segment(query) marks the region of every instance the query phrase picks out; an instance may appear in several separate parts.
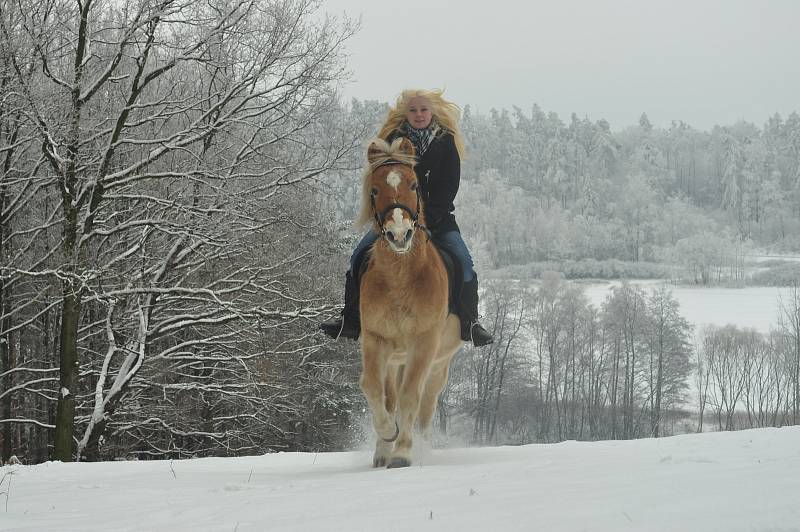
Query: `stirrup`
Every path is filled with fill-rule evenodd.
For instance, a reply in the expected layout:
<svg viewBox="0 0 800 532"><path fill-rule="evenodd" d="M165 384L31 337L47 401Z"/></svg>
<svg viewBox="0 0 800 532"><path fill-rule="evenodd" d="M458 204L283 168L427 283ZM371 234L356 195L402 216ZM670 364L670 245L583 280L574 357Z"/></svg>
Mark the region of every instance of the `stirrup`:
<svg viewBox="0 0 800 532"><path fill-rule="evenodd" d="M344 322L345 324L344 316L342 316L341 323L339 330L335 338L334 337L334 341L338 341L341 336L342 332L344 328Z"/></svg>
<svg viewBox="0 0 800 532"><path fill-rule="evenodd" d="M494 343L494 337L476 320L470 324L469 328L469 332L470 340L475 347L480 347ZM475 337L474 333L475 327L480 327L484 334L483 333L484 338L478 343L475 342Z"/></svg>
<svg viewBox="0 0 800 532"><path fill-rule="evenodd" d="M339 319L338 330L335 329L337 323L331 319L330 322L324 322L319 325L319 329L325 334L336 341L343 337L346 338L356 340L360 337L360 327L356 328L348 327L344 315Z"/></svg>

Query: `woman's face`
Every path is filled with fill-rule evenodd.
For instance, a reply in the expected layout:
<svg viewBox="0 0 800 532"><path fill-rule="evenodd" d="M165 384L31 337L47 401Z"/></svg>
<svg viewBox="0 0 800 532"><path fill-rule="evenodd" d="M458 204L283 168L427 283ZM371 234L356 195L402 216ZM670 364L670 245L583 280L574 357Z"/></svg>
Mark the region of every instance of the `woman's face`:
<svg viewBox="0 0 800 532"><path fill-rule="evenodd" d="M409 102L408 110L406 114L406 119L410 125L416 129L423 129L428 127L432 120L432 111L429 103L424 97L414 97Z"/></svg>

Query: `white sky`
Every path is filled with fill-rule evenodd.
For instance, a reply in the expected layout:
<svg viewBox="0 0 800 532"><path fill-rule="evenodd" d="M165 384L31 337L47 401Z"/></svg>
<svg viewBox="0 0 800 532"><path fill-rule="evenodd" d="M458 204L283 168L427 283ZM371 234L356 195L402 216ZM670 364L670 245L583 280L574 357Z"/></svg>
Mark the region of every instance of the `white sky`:
<svg viewBox="0 0 800 532"><path fill-rule="evenodd" d="M573 111L594 120L606 118L615 130L636 123L644 111L655 125L666 126L674 119L683 120L700 129L710 129L714 124L729 125L742 118L761 126L774 111L785 117L800 106L800 1L794 0L638 0L480 1L406 0L390 2L375 0L324 0L323 9L333 14L362 17L362 30L347 44L354 81L345 87L344 96L392 102L401 89L412 87L446 87L448 97L461 105L469 104L480 111L516 105L528 112L534 102L547 112L556 111L565 122Z"/></svg>

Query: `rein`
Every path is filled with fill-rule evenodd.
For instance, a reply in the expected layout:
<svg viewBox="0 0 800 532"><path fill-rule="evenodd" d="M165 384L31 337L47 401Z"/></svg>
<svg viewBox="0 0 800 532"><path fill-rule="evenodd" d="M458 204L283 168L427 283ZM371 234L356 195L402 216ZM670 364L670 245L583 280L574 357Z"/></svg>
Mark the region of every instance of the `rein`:
<svg viewBox="0 0 800 532"><path fill-rule="evenodd" d="M416 212L406 205L401 203L391 203L379 214L377 210L374 194L370 194L370 201L374 217L379 228L381 237L386 237L386 230L383 221L389 212L396 208L402 209L408 213L413 221L415 229L420 229L424 231L430 241L432 232L425 226L418 222L421 201L419 185L416 190L417 203L416 201ZM399 161L390 159L381 163L377 167L393 164L404 164Z"/></svg>

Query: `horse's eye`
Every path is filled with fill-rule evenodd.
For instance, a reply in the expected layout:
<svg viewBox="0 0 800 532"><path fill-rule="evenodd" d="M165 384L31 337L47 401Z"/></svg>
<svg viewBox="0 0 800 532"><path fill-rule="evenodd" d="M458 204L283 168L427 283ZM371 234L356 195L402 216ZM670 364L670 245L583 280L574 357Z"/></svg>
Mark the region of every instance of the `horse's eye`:
<svg viewBox="0 0 800 532"><path fill-rule="evenodd" d="M417 182L413 182L410 187L412 191L416 191L418 187L418 186Z"/></svg>
<svg viewBox="0 0 800 532"><path fill-rule="evenodd" d="M372 187L370 193L372 197L376 197L378 195L378 191L377 187Z"/></svg>

